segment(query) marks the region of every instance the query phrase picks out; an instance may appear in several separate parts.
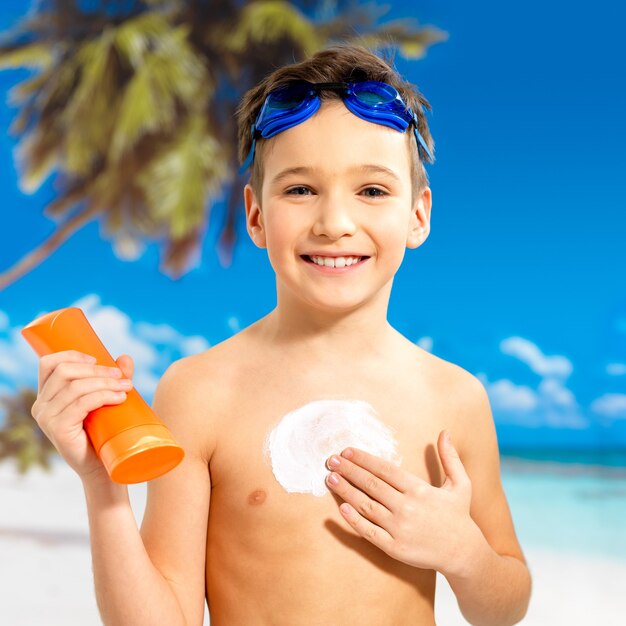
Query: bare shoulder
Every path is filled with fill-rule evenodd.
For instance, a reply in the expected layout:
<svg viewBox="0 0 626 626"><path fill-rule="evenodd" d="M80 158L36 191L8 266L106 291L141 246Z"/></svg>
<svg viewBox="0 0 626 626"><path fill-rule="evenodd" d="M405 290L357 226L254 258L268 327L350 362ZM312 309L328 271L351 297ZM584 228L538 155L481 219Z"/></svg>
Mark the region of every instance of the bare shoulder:
<svg viewBox="0 0 626 626"><path fill-rule="evenodd" d="M440 392L447 394L448 402L448 408L452 411L455 418L454 425L455 432L451 433L457 449L462 460L469 457L477 458L489 456L493 463L499 463L499 454L495 427L487 390L479 378L459 365L438 358L441 371L439 378L441 386Z"/></svg>
<svg viewBox="0 0 626 626"><path fill-rule="evenodd" d="M164 413L164 419L169 421L166 425L177 430L183 429L185 438L197 448L196 453L204 460L208 462L212 455L220 425L226 416L230 398L236 392L242 352L245 342L239 336L234 336L198 354L181 358L171 363L161 378L154 395L154 407L157 414Z"/></svg>
<svg viewBox="0 0 626 626"><path fill-rule="evenodd" d="M417 346L412 345L411 359L415 366L421 378L435 396L436 401L445 405L448 410L455 405L460 410L476 403L484 403L487 398L487 393L481 381L473 374L459 365L444 359Z"/></svg>
<svg viewBox="0 0 626 626"><path fill-rule="evenodd" d="M494 550L500 554L513 556L525 562L524 556L516 535L511 514L501 481L499 448L496 430L487 389L479 378L463 367L429 354L427 370L437 388L443 411L447 412L443 418L450 431L453 442L472 485L471 515Z"/></svg>
<svg viewBox="0 0 626 626"><path fill-rule="evenodd" d="M428 352L424 351L418 355L422 376L425 380L444 416L442 421L450 431L454 444L462 459L468 455L473 457L479 453L487 453L498 456L496 434L487 391L481 380L463 367Z"/></svg>

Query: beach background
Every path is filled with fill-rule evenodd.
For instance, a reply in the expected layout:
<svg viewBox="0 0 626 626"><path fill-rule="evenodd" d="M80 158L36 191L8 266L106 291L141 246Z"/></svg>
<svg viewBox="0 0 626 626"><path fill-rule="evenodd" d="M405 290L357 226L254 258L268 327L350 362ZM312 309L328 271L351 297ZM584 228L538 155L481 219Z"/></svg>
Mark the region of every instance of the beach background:
<svg viewBox="0 0 626 626"><path fill-rule="evenodd" d="M626 611L626 372L625 207L626 88L622 79L626 45L621 30L626 11L619 3L601 0L584 8L567 2L469 3L391 2L375 23L410 17L443 33L418 60L397 56L398 71L421 88L433 107L428 119L436 144L437 162L428 168L434 200L429 240L417 250L408 251L393 288L388 320L411 341L479 376L489 394L500 447L503 483L518 535L533 577L533 594L525 625L622 625ZM31 268L0 290L0 441L21 441L19 451L0 462L0 623L15 625L97 625L99 621L93 592L87 519L80 480L54 455L48 472L35 463L47 453L32 427L10 421L27 412L37 386L37 358L18 331L44 312L70 306L81 307L113 356L128 353L135 359L135 386L149 403L162 373L173 360L204 350L244 328L275 306L273 275L266 254L248 241L240 211L236 215L231 259L217 244L227 218L227 193L207 197L197 246L179 275L164 268L165 240L107 229L102 215L95 215ZM54 170L37 185L25 179L18 138L8 131L19 110L10 102L12 89L36 70L9 67L0 72L0 176L3 193L0 233L0 277L58 231L65 222L43 209L58 198L61 181ZM437 577L436 622L444 626L465 623L445 579ZM322 20L345 9L345 2L291 3L311 19ZM0 2L0 30L7 31L26 15L28 6ZM129 488L138 524L143 514L145 485ZM96 10L98 2L76 2L84 10ZM55 5L42 2L32 4L31 11Z"/></svg>
<svg viewBox="0 0 626 626"><path fill-rule="evenodd" d="M522 622L525 626L586 625L622 626L626 609L623 587L626 580L626 540L624 530L626 515L626 471L622 468L607 468L586 464L539 463L505 457L502 469L502 479L521 543L533 577L533 593L528 613ZM3 496L0 511L0 583L4 592L0 614L2 622L16 626L97 626L100 622L94 595L86 509L80 480L65 464L55 463L51 474L37 468L21 477L10 464L3 462L0 466L0 492ZM435 601L436 622L440 626L461 626L467 623L445 578L438 573ZM141 523L145 502L145 484L128 486L137 525ZM205 609L205 625L211 622Z"/></svg>

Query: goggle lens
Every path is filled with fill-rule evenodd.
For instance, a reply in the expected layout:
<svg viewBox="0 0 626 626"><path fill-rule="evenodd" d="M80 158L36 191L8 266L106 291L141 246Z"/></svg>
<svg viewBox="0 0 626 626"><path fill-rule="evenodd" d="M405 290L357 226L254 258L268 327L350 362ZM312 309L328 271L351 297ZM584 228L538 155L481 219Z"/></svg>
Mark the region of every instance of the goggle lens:
<svg viewBox="0 0 626 626"><path fill-rule="evenodd" d="M302 103L311 93L311 88L305 85L299 84L291 84L279 88L270 93L267 100L267 105L269 110L283 110L292 109Z"/></svg>
<svg viewBox="0 0 626 626"><path fill-rule="evenodd" d="M399 95L397 91L391 86L380 83L374 83L370 81L359 83L355 83L351 85L352 94L368 106L377 106L391 103L397 100Z"/></svg>

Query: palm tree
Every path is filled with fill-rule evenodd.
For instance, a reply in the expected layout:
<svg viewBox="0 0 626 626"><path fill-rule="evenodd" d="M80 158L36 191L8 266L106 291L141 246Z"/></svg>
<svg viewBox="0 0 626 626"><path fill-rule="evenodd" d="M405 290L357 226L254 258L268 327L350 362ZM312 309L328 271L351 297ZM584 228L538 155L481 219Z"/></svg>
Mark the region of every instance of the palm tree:
<svg viewBox="0 0 626 626"><path fill-rule="evenodd" d="M6 411L4 424L0 430L0 461L11 458L15 459L19 473L24 475L32 466L41 466L47 470L51 469L50 459L52 455L58 454L56 449L36 423L31 416L31 410L36 398L36 391L24 387L12 397L8 396L0 396L0 406Z"/></svg>
<svg viewBox="0 0 626 626"><path fill-rule="evenodd" d="M21 171L20 184L25 193L35 191L52 175L57 196L43 211L58 224L54 233L0 275L0 291L34 268L88 222L101 219L105 235L113 241L117 255L131 260L139 255L147 239L164 245L161 270L177 279L196 262L212 208L222 203L225 215L217 248L222 265L229 265L235 243L235 223L246 178L238 175L234 112L241 95L276 66L302 59L331 43L346 41L374 48L396 47L404 58L419 59L431 44L446 39L446 33L407 19L376 23L387 11L372 4L361 6L350 0L311 1L259 0L248 2L229 0L91 0L89 11L79 7L79 0L39 0L32 11L8 33L0 47L0 68L28 68L32 73L10 91L10 102L19 109L10 130L20 138L17 154ZM15 457L21 472L36 464L49 468L49 458L56 450L30 416L37 392L23 388L13 397L0 398L9 413L0 431L0 458Z"/></svg>
<svg viewBox="0 0 626 626"><path fill-rule="evenodd" d="M420 58L431 44L446 39L444 32L407 19L376 23L387 9L340 0L313 1L259 0L249 2L214 0L93 0L88 11L79 0L39 0L34 9L6 35L0 49L0 68L30 68L31 74L10 91L10 102L19 109L10 130L20 138L17 155L21 171L20 186L26 192L34 192L53 174L57 196L43 211L59 225L53 234L0 275L0 291L42 262L69 237L91 220L101 220L105 236L113 241L117 255L130 260L137 258L148 239L163 244L161 271L176 279L196 264L212 208L222 202L225 216L216 250L223 265L229 266L235 242L235 221L240 208L245 179L237 173L234 110L242 93L278 65L303 59L328 44L340 41L360 43L372 48L397 46L404 58Z"/></svg>

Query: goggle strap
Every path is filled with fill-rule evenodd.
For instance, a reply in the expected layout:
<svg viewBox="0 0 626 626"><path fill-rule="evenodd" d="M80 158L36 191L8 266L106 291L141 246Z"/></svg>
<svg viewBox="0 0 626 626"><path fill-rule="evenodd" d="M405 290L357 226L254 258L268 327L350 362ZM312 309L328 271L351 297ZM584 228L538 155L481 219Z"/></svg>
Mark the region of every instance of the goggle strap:
<svg viewBox="0 0 626 626"><path fill-rule="evenodd" d="M416 113L412 112L413 116L413 120L414 132L416 139L417 143L418 155L420 151L420 145L423 150L428 156L431 163L434 161L432 154L428 148L424 139L418 129L418 119Z"/></svg>
<svg viewBox="0 0 626 626"><path fill-rule="evenodd" d="M253 160L255 152L256 139L254 129L254 123L252 126L252 138L253 136L251 147L245 162L241 167L239 171L240 175L244 173L250 166Z"/></svg>
<svg viewBox="0 0 626 626"><path fill-rule="evenodd" d="M419 132L417 128L417 124L414 124L414 131L416 139L418 143L418 151L420 150L420 146L423 151L428 155L430 162L433 162L432 154L428 148L422 136Z"/></svg>

